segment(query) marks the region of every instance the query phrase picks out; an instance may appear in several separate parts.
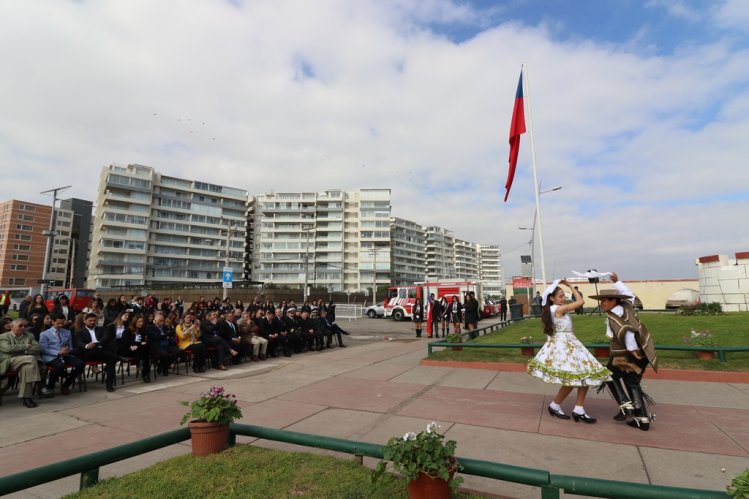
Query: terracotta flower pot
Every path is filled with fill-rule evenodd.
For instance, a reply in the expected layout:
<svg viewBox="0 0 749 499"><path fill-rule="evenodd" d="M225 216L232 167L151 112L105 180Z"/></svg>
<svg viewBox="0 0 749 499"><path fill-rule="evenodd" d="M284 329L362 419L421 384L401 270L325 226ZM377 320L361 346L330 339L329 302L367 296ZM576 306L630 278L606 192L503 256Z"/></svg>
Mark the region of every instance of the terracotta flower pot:
<svg viewBox="0 0 749 499"><path fill-rule="evenodd" d="M530 347L521 347L521 353L522 355L531 357L534 356L535 352L534 348Z"/></svg>
<svg viewBox="0 0 749 499"><path fill-rule="evenodd" d="M188 423L191 433L192 452L193 456L205 456L214 453L221 452L226 446L228 437L229 427L227 424L221 425L214 423L192 421Z"/></svg>
<svg viewBox="0 0 749 499"><path fill-rule="evenodd" d="M451 496L451 490L448 482L440 478L432 478L427 474L422 472L416 480L409 482L407 488L410 499L449 499Z"/></svg>
<svg viewBox="0 0 749 499"><path fill-rule="evenodd" d="M463 349L463 347L461 346L451 346L450 349L454 351L462 351Z"/></svg>
<svg viewBox="0 0 749 499"><path fill-rule="evenodd" d="M695 353L696 357L700 360L714 360L715 358L715 352L711 351L695 351Z"/></svg>

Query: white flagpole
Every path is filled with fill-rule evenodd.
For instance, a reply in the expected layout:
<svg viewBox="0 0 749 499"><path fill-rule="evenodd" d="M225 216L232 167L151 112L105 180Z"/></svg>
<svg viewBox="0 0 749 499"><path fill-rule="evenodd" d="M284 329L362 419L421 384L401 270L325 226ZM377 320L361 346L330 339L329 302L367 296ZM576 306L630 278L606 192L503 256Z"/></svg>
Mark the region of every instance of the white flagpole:
<svg viewBox="0 0 749 499"><path fill-rule="evenodd" d="M528 129L530 136L530 143L532 166L534 185L536 208L536 217L538 229L539 249L541 260L541 266L543 286L542 289L546 288L547 279L546 278L542 228L540 205L540 191L537 177L534 138L531 111L531 103L528 79L528 73L526 63L522 63L522 70L524 77L524 102L527 107L526 120ZM535 281L532 286L535 292Z"/></svg>

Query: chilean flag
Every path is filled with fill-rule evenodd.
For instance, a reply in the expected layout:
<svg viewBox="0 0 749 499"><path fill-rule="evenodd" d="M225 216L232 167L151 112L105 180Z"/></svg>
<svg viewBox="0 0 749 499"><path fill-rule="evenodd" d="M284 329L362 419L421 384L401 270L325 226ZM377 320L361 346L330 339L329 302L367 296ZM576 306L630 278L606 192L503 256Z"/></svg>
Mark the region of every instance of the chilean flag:
<svg viewBox="0 0 749 499"><path fill-rule="evenodd" d="M520 76L517 89L510 128L509 139L510 148L508 177L505 185L506 191L504 202L507 201L514 177L515 173L520 141L520 135L526 132L524 116L523 85L522 87L522 69Z"/></svg>

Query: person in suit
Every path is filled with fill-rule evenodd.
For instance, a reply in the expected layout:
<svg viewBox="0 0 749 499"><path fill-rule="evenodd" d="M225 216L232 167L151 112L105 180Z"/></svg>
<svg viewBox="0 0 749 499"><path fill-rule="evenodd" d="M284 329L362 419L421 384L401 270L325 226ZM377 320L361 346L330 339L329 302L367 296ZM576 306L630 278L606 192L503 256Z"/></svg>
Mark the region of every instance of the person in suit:
<svg viewBox="0 0 749 499"><path fill-rule="evenodd" d="M113 392L116 373L116 361L128 362L127 357L122 357L118 355L110 349L104 347L107 343L111 345L111 341L105 338L106 333L106 329L96 325L98 320L98 314L91 312L84 315L84 327L75 332L76 346L81 359L85 362L103 362L105 365L105 383L107 392Z"/></svg>
<svg viewBox="0 0 749 499"><path fill-rule="evenodd" d="M16 319L10 323L10 332L0 333L0 376L11 370L17 372L19 391L18 396L22 401L23 405L28 408L38 407L32 397L34 385L41 379L37 361L40 350L39 344L33 335L25 331L26 321L22 319ZM2 385L8 383L7 378L1 378L0 383L0 395L7 389Z"/></svg>
<svg viewBox="0 0 749 499"><path fill-rule="evenodd" d="M171 364L184 355L177 345L176 332L165 324L165 317L163 313L159 311L154 314L153 323L146 327L146 333L148 337L149 353L152 360L158 357L159 364L157 368L163 376L168 376Z"/></svg>
<svg viewBox="0 0 749 499"><path fill-rule="evenodd" d="M238 355L238 352L232 349L230 345L220 336L217 329L218 315L218 311L209 311L205 320L201 322L200 329L202 341L207 347L216 349L216 359L217 369L222 370L227 370L226 363L233 356Z"/></svg>
<svg viewBox="0 0 749 499"><path fill-rule="evenodd" d="M73 354L74 345L71 332L64 328L67 319L59 314L52 315L53 323L52 327L41 333L39 342L41 357L49 369L47 384L48 393L53 392L57 379L64 378L61 390L62 395L70 395L70 387L76 378L84 372L84 362ZM66 373L66 366L71 368L70 372Z"/></svg>
<svg viewBox="0 0 749 499"><path fill-rule="evenodd" d="M266 356L268 341L260 335L260 330L257 321L252 318L250 312L246 311L242 313L242 321L240 325L240 333L244 340L250 343L252 347L252 361L265 360ZM258 309L256 312L259 320L262 315L262 311Z"/></svg>
<svg viewBox="0 0 749 499"><path fill-rule="evenodd" d="M278 334L278 340L283 352L284 356L288 357L292 357L291 339L284 320L283 311L281 308L276 308L274 312L274 316L271 322L272 327L274 332Z"/></svg>
<svg viewBox="0 0 749 499"><path fill-rule="evenodd" d="M236 351L240 353L232 359L232 363L241 363L241 359L250 357L251 346L248 342L244 341L240 333L239 328L235 320L235 313L232 309L226 312L223 320L217 323L217 328L221 337Z"/></svg>
<svg viewBox="0 0 749 499"><path fill-rule="evenodd" d="M274 331L272 324L275 315L273 309L265 309L263 317L258 320L259 330L260 328L260 334L268 343L267 351L269 356L273 357L277 357L278 335Z"/></svg>
<svg viewBox="0 0 749 499"><path fill-rule="evenodd" d="M349 334L334 323L329 320L329 313L327 310L323 310L320 314L320 319L324 328L324 334L326 341L326 348L331 348L332 344L332 335L335 334L338 341L339 347L343 348L347 347L343 343L342 334Z"/></svg>

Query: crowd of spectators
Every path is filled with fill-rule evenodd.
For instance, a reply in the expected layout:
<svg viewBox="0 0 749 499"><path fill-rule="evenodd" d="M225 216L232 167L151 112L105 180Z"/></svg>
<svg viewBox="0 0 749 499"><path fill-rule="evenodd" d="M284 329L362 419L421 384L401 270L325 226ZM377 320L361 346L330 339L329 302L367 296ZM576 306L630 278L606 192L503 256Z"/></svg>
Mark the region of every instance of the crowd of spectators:
<svg viewBox="0 0 749 499"><path fill-rule="evenodd" d="M0 394L10 386L11 379L18 377L19 396L24 406L31 408L38 406L32 396L33 386L38 383L41 397L54 397L56 381L61 380L60 394L69 396L73 383L82 375L87 364L96 374L103 373L107 391L115 391L116 364L120 362L135 366L144 382L151 383L152 375L167 377L176 365L191 363L193 373L203 373L210 367L220 370L245 362L261 362L270 357L287 356L332 348L335 339L339 347L345 347L342 336L349 334L335 323L335 303L320 299L297 306L294 301L275 303L257 299L250 304L216 297L211 300L203 298L187 305L181 297L160 299L152 295L112 298L105 303L96 295L82 311L75 313L66 296L59 296L50 310L41 295L29 296L20 305L18 319L0 318Z"/></svg>

